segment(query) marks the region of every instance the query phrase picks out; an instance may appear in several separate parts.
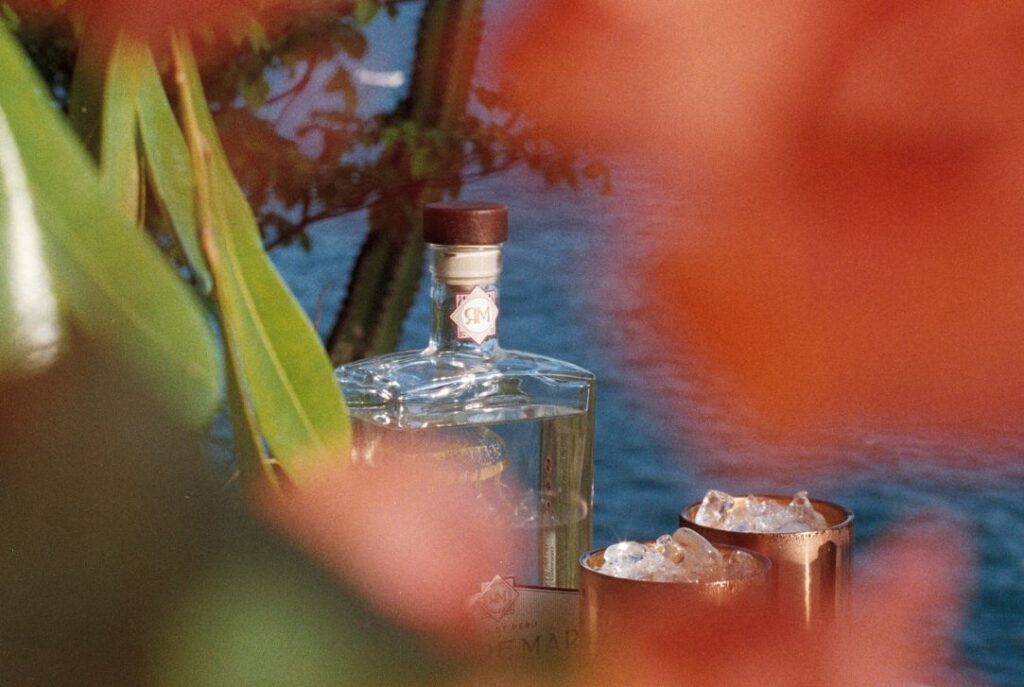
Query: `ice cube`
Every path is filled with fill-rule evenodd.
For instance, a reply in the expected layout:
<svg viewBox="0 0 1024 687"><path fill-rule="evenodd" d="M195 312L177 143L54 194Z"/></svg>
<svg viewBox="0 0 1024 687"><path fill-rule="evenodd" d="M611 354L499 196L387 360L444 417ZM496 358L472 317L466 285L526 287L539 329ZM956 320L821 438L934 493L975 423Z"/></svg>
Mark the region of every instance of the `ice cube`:
<svg viewBox="0 0 1024 687"><path fill-rule="evenodd" d="M721 522L726 515L734 506L734 499L728 494L714 490L709 490L706 494L696 514L694 519L697 524L710 527L718 527Z"/></svg>
<svg viewBox="0 0 1024 687"><path fill-rule="evenodd" d="M699 559L706 559L718 563L721 559L721 553L707 540L695 531L689 528L681 527L674 532L671 538L678 546L686 551L687 555L691 555Z"/></svg>
<svg viewBox="0 0 1024 687"><path fill-rule="evenodd" d="M678 563L683 557L685 552L674 540L670 535L665 534L658 537L655 543L654 549L660 554L674 563Z"/></svg>
<svg viewBox="0 0 1024 687"><path fill-rule="evenodd" d="M605 549L604 558L606 564L616 564L635 563L643 558L646 550L643 544L633 541L623 541L609 546Z"/></svg>
<svg viewBox="0 0 1024 687"><path fill-rule="evenodd" d="M793 498L787 508L793 522L805 525L811 530L824 529L827 527L827 523L822 514L815 510L808 496L806 491L799 491Z"/></svg>
<svg viewBox="0 0 1024 687"><path fill-rule="evenodd" d="M759 565L756 559L748 552L741 550L732 550L728 556L726 565L727 575L730 579L743 579L755 575L759 569Z"/></svg>

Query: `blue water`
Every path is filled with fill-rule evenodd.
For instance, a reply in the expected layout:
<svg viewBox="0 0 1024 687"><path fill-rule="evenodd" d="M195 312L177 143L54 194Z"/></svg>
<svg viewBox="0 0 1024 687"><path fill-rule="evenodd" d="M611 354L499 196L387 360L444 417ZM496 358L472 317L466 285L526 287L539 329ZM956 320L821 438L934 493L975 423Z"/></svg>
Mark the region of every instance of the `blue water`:
<svg viewBox="0 0 1024 687"><path fill-rule="evenodd" d="M961 659L990 684L1024 686L1024 431L968 438L932 429L893 435L846 427L796 445L766 445L749 439L735 427L739 404L719 407L703 391L716 380L714 371L685 355L670 356L646 332L642 310L627 281L606 270L610 257L621 267L642 260L651 243L642 239L663 216L679 216L681 200L664 199L638 214L651 219L639 224L620 200L654 184L667 173L650 162L610 158L615 186L612 197L599 197L595 191L550 190L525 169L467 184L462 197L501 200L509 205L513 225L502 283L502 344L572 361L595 372L599 379L596 454L595 543L601 544L628 537L646 537L673 529L680 508L712 486L741 494L749 490L792 492L800 488L851 507L857 515L857 549L868 550L875 539L905 517L923 512L938 513L968 530L975 549L976 565L966 618L959 633ZM308 254L294 246L275 252L274 259L305 308L325 332L342 299L348 274L366 230L365 212L318 226L312 233L314 250ZM374 69L409 71L418 6L404 6L398 21L377 20L370 26L370 52L364 64ZM403 348L421 348L428 329L428 303L423 288L405 326ZM823 466L812 474L801 468L764 470L763 456L779 452L804 458L803 464ZM402 90L363 88L363 108L390 107ZM489 8L488 21L500 25L503 16ZM678 240L686 241L688 227L678 227Z"/></svg>

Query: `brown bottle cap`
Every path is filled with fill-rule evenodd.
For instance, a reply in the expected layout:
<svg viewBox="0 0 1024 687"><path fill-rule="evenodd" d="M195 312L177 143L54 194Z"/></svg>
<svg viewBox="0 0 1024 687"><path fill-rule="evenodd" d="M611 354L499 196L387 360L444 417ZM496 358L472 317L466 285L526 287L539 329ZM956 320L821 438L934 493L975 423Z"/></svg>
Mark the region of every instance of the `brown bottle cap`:
<svg viewBox="0 0 1024 687"><path fill-rule="evenodd" d="M501 243L508 239L508 209L504 204L491 202L445 202L425 205L423 217L424 237L428 243L444 245L489 245Z"/></svg>

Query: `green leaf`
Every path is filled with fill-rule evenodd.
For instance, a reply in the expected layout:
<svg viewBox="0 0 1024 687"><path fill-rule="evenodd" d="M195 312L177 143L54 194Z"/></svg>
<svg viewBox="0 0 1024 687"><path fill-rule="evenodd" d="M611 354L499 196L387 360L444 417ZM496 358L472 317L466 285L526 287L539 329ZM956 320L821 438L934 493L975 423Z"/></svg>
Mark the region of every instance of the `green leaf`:
<svg viewBox="0 0 1024 687"><path fill-rule="evenodd" d="M280 488L274 469L265 451L251 399L241 380L240 374L242 363L233 342L237 337L227 334L231 326L229 322L224 323L222 340L225 347L228 409L234 433L234 451L241 475L250 486L267 485L276 490Z"/></svg>
<svg viewBox="0 0 1024 687"><path fill-rule="evenodd" d="M380 142L385 150L392 148L397 143L401 140L401 132L399 128L394 126L388 126L382 129L380 137Z"/></svg>
<svg viewBox="0 0 1024 687"><path fill-rule="evenodd" d="M160 401L194 427L208 421L220 400L218 363L212 334L200 304L154 246L111 202L101 189L97 171L77 139L54 108L29 61L5 28L0 33L0 111L10 134L3 163L5 178L23 176L29 193L18 192L18 197L33 207L44 256L59 301L72 318L76 330L107 348L142 374ZM8 285L14 283L6 268L0 277Z"/></svg>
<svg viewBox="0 0 1024 687"><path fill-rule="evenodd" d="M15 10L5 3L0 3L0 21L7 25L11 31L17 31L21 24L21 20Z"/></svg>
<svg viewBox="0 0 1024 687"><path fill-rule="evenodd" d="M246 104L253 109L259 109L265 103L270 91L270 85L261 73L252 78L247 78L242 81L240 89L241 94Z"/></svg>
<svg viewBox="0 0 1024 687"><path fill-rule="evenodd" d="M246 32L249 45L253 52L265 51L270 49L270 44L264 27L254 16L247 16Z"/></svg>
<svg viewBox="0 0 1024 687"><path fill-rule="evenodd" d="M366 25L375 17L379 10L380 6L377 0L357 0L353 9L353 16L357 23L361 25Z"/></svg>
<svg viewBox="0 0 1024 687"><path fill-rule="evenodd" d="M196 175L201 239L214 280L215 292L225 326L224 330L238 354L239 375L252 401L259 427L277 460L292 479L300 480L306 471L319 465L342 465L348 462L350 440L348 418L341 393L316 331L264 253L253 214L230 169L205 100L198 71L187 40L176 35L172 42L181 90L182 111Z"/></svg>
<svg viewBox="0 0 1024 687"><path fill-rule="evenodd" d="M429 176L435 167L434 150L430 147L421 145L413 149L410 160L410 174L415 179L423 179Z"/></svg>
<svg viewBox="0 0 1024 687"><path fill-rule="evenodd" d="M103 107L101 121L100 172L101 183L105 191L126 216L134 221L138 217L140 180L138 155L136 103L140 86L140 60L145 47L136 42L122 39L116 42L105 77Z"/></svg>
<svg viewBox="0 0 1024 687"><path fill-rule="evenodd" d="M43 253L43 232L36 213L20 153L6 118L0 111L0 263L4 270L4 278L0 284L0 372L29 372L43 369L57 357L62 344L63 324L53 286L53 278Z"/></svg>
<svg viewBox="0 0 1024 687"><path fill-rule="evenodd" d="M209 294L212 289L212 281L200 245L197 231L192 168L187 144L175 117L151 53L147 51L140 57L141 84L138 102L139 123L147 167L155 194L169 216L177 240L204 294Z"/></svg>
<svg viewBox="0 0 1024 687"><path fill-rule="evenodd" d="M68 116L72 128L92 155L98 155L102 113L104 72L110 58L108 41L96 39L87 21L81 31L68 100Z"/></svg>

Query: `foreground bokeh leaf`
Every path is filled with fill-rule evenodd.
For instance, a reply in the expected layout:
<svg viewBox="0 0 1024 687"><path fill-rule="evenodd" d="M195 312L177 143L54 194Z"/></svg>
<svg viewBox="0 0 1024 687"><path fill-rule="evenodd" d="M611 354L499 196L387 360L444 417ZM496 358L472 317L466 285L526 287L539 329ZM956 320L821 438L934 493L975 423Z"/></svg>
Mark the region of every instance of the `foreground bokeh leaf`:
<svg viewBox="0 0 1024 687"><path fill-rule="evenodd" d="M349 461L349 429L347 412L329 362L312 325L264 253L252 212L228 165L205 100L198 72L188 42L179 36L173 41L177 78L182 88L183 117L192 153L201 234L227 336L231 337L240 363L239 376L244 391L251 396L259 426L277 460L293 479L300 478L303 472L319 464L336 465Z"/></svg>
<svg viewBox="0 0 1024 687"><path fill-rule="evenodd" d="M117 358L83 343L40 376L12 381L0 375L0 398L17 398L19 403L0 403L0 551L0 683L6 685L141 687L160 686L409 685L438 682L439 662L411 636L373 616L367 605L303 557L245 510L237 491L228 489L194 435L167 418L148 384L140 384Z"/></svg>
<svg viewBox="0 0 1024 687"><path fill-rule="evenodd" d="M186 422L194 426L207 422L219 402L218 362L211 331L197 301L155 248L110 201L101 189L97 172L81 146L53 106L24 54L6 30L0 30L0 113L9 128L11 149L18 152L2 162L24 166L14 174L24 175L42 240L42 250L62 306L71 314L75 329L114 349L155 388L161 389L160 398ZM3 281L11 279L5 267Z"/></svg>
<svg viewBox="0 0 1024 687"><path fill-rule="evenodd" d="M53 279L43 254L43 238L19 151L7 122L0 111L0 269L5 278L0 282L0 370L27 372L43 368L56 358L62 335L56 296L53 290Z"/></svg>

